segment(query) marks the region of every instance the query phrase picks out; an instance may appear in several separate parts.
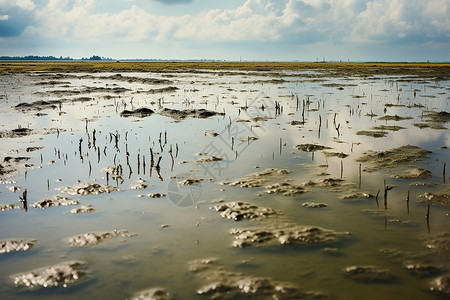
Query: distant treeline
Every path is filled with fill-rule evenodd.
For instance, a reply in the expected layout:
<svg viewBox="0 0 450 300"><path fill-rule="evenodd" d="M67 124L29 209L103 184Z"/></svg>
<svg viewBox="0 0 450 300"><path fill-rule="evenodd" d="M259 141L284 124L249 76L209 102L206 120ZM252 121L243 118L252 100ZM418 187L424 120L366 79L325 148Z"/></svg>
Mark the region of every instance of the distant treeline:
<svg viewBox="0 0 450 300"><path fill-rule="evenodd" d="M41 56L29 55L27 56L0 56L0 60L11 61L71 61L76 60L76 59L69 57L64 57L60 56L59 58L52 56ZM108 61L112 60L112 58L108 58L102 57L95 55L94 55L89 58L83 58L80 60L108 60Z"/></svg>
<svg viewBox="0 0 450 300"><path fill-rule="evenodd" d="M62 56L59 58L52 56L40 56L30 55L28 56L0 56L0 60L18 60L16 61L25 60L27 61L32 60L34 61L39 60L46 60L44 61L53 60L72 60L74 59L69 57L63 58Z"/></svg>

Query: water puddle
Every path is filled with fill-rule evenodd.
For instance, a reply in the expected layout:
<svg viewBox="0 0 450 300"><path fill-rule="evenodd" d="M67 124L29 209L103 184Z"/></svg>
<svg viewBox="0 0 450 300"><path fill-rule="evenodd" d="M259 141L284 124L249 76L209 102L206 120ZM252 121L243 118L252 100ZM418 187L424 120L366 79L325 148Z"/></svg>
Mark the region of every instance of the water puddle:
<svg viewBox="0 0 450 300"><path fill-rule="evenodd" d="M225 70L173 70L141 72L48 72L4 73L0 75L0 234L0 298L29 299L293 299L381 299L392 297L410 299L449 298L450 246L448 170L450 139L448 124L450 120L449 81L412 74L400 75L397 68L383 74L368 70L239 71Z"/></svg>

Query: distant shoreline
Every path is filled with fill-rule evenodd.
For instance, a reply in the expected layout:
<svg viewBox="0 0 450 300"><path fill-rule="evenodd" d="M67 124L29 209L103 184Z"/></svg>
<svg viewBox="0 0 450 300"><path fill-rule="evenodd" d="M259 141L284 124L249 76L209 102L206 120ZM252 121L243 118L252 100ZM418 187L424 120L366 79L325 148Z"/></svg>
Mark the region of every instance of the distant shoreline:
<svg viewBox="0 0 450 300"><path fill-rule="evenodd" d="M79 60L81 61L0 61L0 72L5 73L36 72L53 72L68 73L85 72L89 73L94 72L112 72L116 73L131 72L139 72L172 71L181 70L189 72L208 71L255 71L259 72L266 71L299 71L318 70L327 73L328 76L363 76L386 75L412 75L423 78L429 78L435 80L450 80L450 63L427 63L419 62L415 63L407 62L234 62L212 61L101 61Z"/></svg>

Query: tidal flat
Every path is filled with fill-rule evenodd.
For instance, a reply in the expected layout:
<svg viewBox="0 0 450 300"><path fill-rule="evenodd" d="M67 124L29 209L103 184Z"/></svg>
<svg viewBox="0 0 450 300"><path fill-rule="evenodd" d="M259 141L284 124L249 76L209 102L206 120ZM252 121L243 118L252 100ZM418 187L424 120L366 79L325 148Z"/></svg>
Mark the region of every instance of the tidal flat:
<svg viewBox="0 0 450 300"><path fill-rule="evenodd" d="M448 299L450 295L450 199L449 178L450 64L328 63L79 62L63 63L39 62L18 63L0 62L0 299L409 299Z"/></svg>

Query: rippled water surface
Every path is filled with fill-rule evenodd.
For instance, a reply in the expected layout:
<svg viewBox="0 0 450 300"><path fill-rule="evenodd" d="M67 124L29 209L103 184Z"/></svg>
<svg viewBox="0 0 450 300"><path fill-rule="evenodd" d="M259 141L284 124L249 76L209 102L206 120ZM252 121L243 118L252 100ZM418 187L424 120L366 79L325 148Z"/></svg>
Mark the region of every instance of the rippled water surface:
<svg viewBox="0 0 450 300"><path fill-rule="evenodd" d="M122 73L67 74L33 73L0 76L0 150L3 166L8 158L29 157L9 165L15 170L1 175L0 205L14 204L18 209L0 211L0 240L31 238L38 241L34 249L0 254L0 294L2 299L127 299L135 297L139 291L154 288L165 289L164 295L174 299L247 298L253 294L261 298L270 298L277 286L292 287L294 298L312 296L301 292L317 292L334 299L433 299L439 297L429 292L429 282L449 272L449 203L428 203L423 193L448 193L448 172L443 175L444 164L449 161L450 138L447 118L435 123L427 115L449 111L449 81L432 81L411 77L325 77L320 72L244 73L243 72L196 72ZM245 248L234 247L235 236L229 233L234 228L264 230L302 228L307 225L343 234L326 243L296 240L289 243L249 243ZM84 262L80 279L66 287L27 287L14 285L14 275L69 261ZM384 151L407 145L432 151L423 158L405 164L397 163L373 171L371 163L356 160L369 151ZM237 201L248 203L260 208L273 208L277 213L253 219L226 219L212 207ZM369 265L391 272L388 279L355 279L344 272L347 267ZM252 174L272 168L290 170L279 176L263 177L264 182L254 188L228 184ZM113 232L126 229L128 234L108 238L96 245L72 245L70 237L90 233ZM167 108L181 110L204 109L219 113L205 118L172 118L163 112ZM55 206L43 209L33 207L34 203L60 195L78 201L78 205ZM301 188L301 193L285 196L279 191L272 192L266 187L277 183L287 183ZM432 172L428 179L403 179L394 177L414 167ZM84 184L109 185L109 192L96 195L70 188ZM439 270L416 275L404 268L409 264L433 265ZM144 107L156 112L146 117L122 117L121 112ZM306 152L295 147L304 144L324 145L331 149ZM67 211L90 204L95 212L72 214ZM40 101L60 100L52 106L15 106ZM382 137L362 136L360 131L382 131ZM323 203L326 207L312 208L302 205L308 202ZM432 247L435 236L439 236L443 251ZM336 179L336 187L321 184L329 178ZM344 153L347 157L327 156L325 152ZM27 211L20 199L26 189ZM242 282L266 279L247 286ZM211 259L198 263L204 267L192 267L201 259ZM22 127L22 136L12 133ZM222 288L209 285L222 282Z"/></svg>

